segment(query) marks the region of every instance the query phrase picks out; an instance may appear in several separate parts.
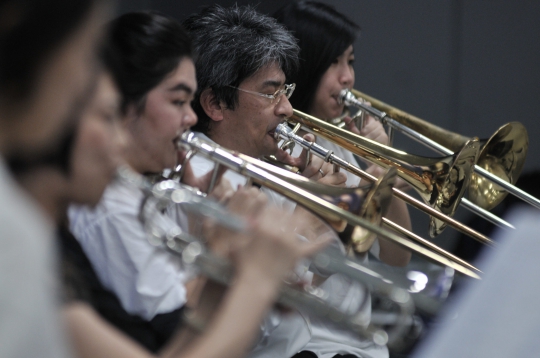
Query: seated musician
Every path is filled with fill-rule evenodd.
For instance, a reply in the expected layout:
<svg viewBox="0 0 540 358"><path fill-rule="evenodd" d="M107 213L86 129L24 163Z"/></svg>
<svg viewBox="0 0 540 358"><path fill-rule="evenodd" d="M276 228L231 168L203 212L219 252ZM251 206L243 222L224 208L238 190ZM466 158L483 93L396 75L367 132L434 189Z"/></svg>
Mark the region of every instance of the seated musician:
<svg viewBox="0 0 540 358"><path fill-rule="evenodd" d="M290 100L294 108L306 113L327 121L340 116L344 110L344 105L338 102L338 96L341 90L354 88L355 79L354 66L355 55L353 45L361 28L329 5L314 1L297 1L289 4L278 10L274 17L291 31L297 39L300 47L300 67L294 79L297 83L295 94ZM347 115L344 120L349 130L385 145L388 145L388 138L381 123L370 116L366 116L364 127L359 130ZM381 245L378 256L386 263L397 266L405 266L410 258L410 253L387 241L382 240L375 245ZM412 228L406 204L401 200L394 197L386 217L408 230ZM354 164L358 163L351 152L323 138L317 137L316 142L326 148L331 150L337 155ZM359 177L347 172L347 186L356 186L361 181ZM384 172L381 167L373 164L368 166L366 171L377 176ZM396 185L409 187L402 179L398 179Z"/></svg>
<svg viewBox="0 0 540 358"><path fill-rule="evenodd" d="M278 21L286 26L297 39L300 47L300 68L293 80L297 83L295 94L290 100L293 107L303 112L327 121L342 115L345 106L337 101L340 90L353 88L355 81L354 65L355 55L353 45L361 28L329 5L314 1L298 1L285 5L273 15ZM382 239L375 242L371 251L384 262L391 265L405 266L410 260L410 253L393 243ZM381 124L370 116L366 116L363 128L358 129L350 117L346 116L344 120L348 129L355 133L383 144L388 144L388 138ZM322 325L314 324L311 342L306 345L305 350L314 352L319 356L327 357L332 352L328 350L328 335L332 333ZM411 229L410 217L405 203L394 196L385 217L407 229ZM331 150L338 156L356 165L356 158L347 150L323 138L317 137L316 142L327 149ZM362 356L384 357L389 355L387 351L361 341L347 343L359 347L356 354ZM347 172L347 186L357 186L360 178ZM368 165L367 172L377 176L382 175L383 169L375 165ZM345 341L336 334L333 338L338 346ZM401 187L406 184L399 178L396 184Z"/></svg>
<svg viewBox="0 0 540 358"><path fill-rule="evenodd" d="M286 163L299 167L302 175L327 184L342 185L346 177L342 172L334 173L330 165L313 156L309 162L304 151L297 159L288 155L279 149L273 135L275 127L293 112L289 99L292 89L290 79L295 78L295 68L297 52L294 39L271 19L248 8L236 7L225 9L215 5L187 19L183 24L192 36L198 54L196 65L199 88L195 97L194 107L200 120L194 128L200 132L199 136L232 150L258 158L269 155L275 155ZM274 326L266 327L258 345L250 356L290 356L305 348L310 341L313 330L310 317L289 315L274 320ZM374 344L355 340L349 336L343 336L343 332L332 333L335 327L328 327L327 341L320 343L325 346L319 350L320 354L333 356L337 353L354 354L360 356L365 353L363 349ZM335 274L324 283L323 287L336 292L336 302L361 302L365 290ZM409 261L410 253L391 245L382 244L381 257L388 257L403 265ZM202 173L211 169L213 163L200 156L195 156L191 163L196 172ZM267 191L275 204L287 210L292 210L294 205L277 194ZM245 183L245 178L228 171L225 176L234 185ZM371 128L373 138L385 137L381 125L373 122ZM403 217L403 222L409 222L407 209L396 214ZM353 85L350 79L348 84L339 84L339 89ZM365 314L369 316L369 302Z"/></svg>
<svg viewBox="0 0 540 358"><path fill-rule="evenodd" d="M104 0L24 0L3 0L0 5L0 357L28 357L61 358L70 356L59 318L59 303L57 299L55 251L53 245L54 227L48 213L15 180L14 175L27 170L39 163L46 163L56 154L61 154L77 121L87 93L93 87L97 58L93 51L100 38L98 29L108 7Z"/></svg>

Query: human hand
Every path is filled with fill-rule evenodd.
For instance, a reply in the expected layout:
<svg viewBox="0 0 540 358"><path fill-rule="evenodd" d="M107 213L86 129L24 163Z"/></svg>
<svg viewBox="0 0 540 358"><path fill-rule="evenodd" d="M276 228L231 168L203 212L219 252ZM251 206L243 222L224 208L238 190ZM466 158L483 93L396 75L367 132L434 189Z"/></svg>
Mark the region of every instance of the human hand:
<svg viewBox="0 0 540 358"><path fill-rule="evenodd" d="M360 135L361 133L360 131L353 120L350 116L347 116L343 118L343 120L345 124L345 128L349 130L351 132L355 134Z"/></svg>
<svg viewBox="0 0 540 358"><path fill-rule="evenodd" d="M345 174L338 171L334 172L332 164L324 162L323 159L313 155L307 150L303 149L299 157L294 157L283 151L279 151L276 156L278 160L286 164L300 168L300 174L305 177L323 184L337 186L345 187L347 178ZM315 135L307 133L302 137L311 142L315 142Z"/></svg>
<svg viewBox="0 0 540 358"><path fill-rule="evenodd" d="M186 152L182 151L178 151L178 162L183 163L184 169L184 173L182 178L182 182L190 186L197 188L203 192L208 193L209 187L211 183L213 175L214 170L212 169L207 173L199 177L196 176L190 163L186 158ZM226 167L220 164L216 178L214 188L212 188L212 191L216 190L216 192L213 196L218 200L222 200L222 195L224 195L229 191L226 183L221 183L223 174L227 171ZM219 189L218 187L219 185L225 185Z"/></svg>
<svg viewBox="0 0 540 358"><path fill-rule="evenodd" d="M360 134L364 137L375 141L379 143L384 145L388 145L388 137L381 122L377 120L371 116L366 116L364 123L364 127L360 130Z"/></svg>
<svg viewBox="0 0 540 358"><path fill-rule="evenodd" d="M310 256L328 244L330 240L326 238L315 241L300 241L295 232L304 230L309 224L302 213L287 214L272 205L259 212L258 217L252 222L250 240L233 254L233 258L236 265L237 271L240 275L249 275L257 277L257 282L264 282L272 284L279 284L291 271L299 259Z"/></svg>
<svg viewBox="0 0 540 358"><path fill-rule="evenodd" d="M253 221L266 206L268 200L265 194L261 191L254 187L241 187L231 195L227 203L227 208L230 213L236 215L240 218L246 220L247 223ZM227 257L231 252L244 245L249 239L246 234L242 234L216 225L210 220L206 220L204 227L204 235L207 239L209 245L213 252L220 256Z"/></svg>

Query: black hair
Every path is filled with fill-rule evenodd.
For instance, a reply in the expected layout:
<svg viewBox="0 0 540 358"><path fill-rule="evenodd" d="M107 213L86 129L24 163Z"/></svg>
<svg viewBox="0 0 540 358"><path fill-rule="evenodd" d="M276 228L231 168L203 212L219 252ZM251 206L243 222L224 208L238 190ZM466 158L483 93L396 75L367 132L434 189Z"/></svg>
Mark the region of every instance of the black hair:
<svg viewBox="0 0 540 358"><path fill-rule="evenodd" d="M51 53L63 43L66 39L89 14L96 4L106 0L0 0L0 94L6 103L19 103L31 96L41 67L45 65Z"/></svg>
<svg viewBox="0 0 540 358"><path fill-rule="evenodd" d="M288 4L281 8L273 15L278 21L286 26L297 39L300 47L300 68L296 76L293 80L296 84L296 89L290 100L294 108L304 112L309 112L320 80L333 61L343 53L357 38L360 31L360 27L329 5L314 1L297 1Z"/></svg>
<svg viewBox="0 0 540 358"><path fill-rule="evenodd" d="M196 68L198 87L193 106L198 118L198 123L193 129L207 134L211 121L202 108L200 102L200 94L206 89L211 88L217 101L223 101L229 109L234 110L238 102L238 91L227 86L238 87L241 82L254 74L263 67L272 63L277 63L283 71L288 79L292 77L298 68L298 47L294 38L282 25L277 23L274 19L259 13L249 6L235 6L228 8L224 8L218 5L213 5L204 9L199 13L188 18L183 24L192 37L197 55Z"/></svg>
<svg viewBox="0 0 540 358"><path fill-rule="evenodd" d="M180 24L175 20L155 12L131 12L123 15L112 21L108 26L107 37L103 56L105 64L112 74L122 95L122 103L121 108L124 114L129 104L135 104L139 110L143 108L145 102L146 94L156 86L177 67L181 60L186 57L193 58L192 46L190 38Z"/></svg>

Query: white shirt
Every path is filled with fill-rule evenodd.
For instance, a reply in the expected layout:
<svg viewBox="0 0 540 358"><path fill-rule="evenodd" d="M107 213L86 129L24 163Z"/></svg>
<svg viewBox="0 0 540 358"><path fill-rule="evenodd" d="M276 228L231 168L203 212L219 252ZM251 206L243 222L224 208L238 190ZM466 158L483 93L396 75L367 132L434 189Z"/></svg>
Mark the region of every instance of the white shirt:
<svg viewBox="0 0 540 358"><path fill-rule="evenodd" d="M0 160L0 357L68 357L68 347L62 332L58 296L60 291L57 284L58 271L56 265L54 231L52 223L46 219L26 193L20 189L6 169L2 157Z"/></svg>
<svg viewBox="0 0 540 358"><path fill-rule="evenodd" d="M138 217L144 194L137 188L125 183L115 182L108 186L100 202L94 209L82 206L71 206L68 212L71 230L83 248L102 284L108 289L114 292L127 312L138 315L149 320L158 314L170 312L184 305L186 301L185 282L191 277L182 265L179 257L149 243L147 233ZM178 226L172 219L158 213L154 224L165 232Z"/></svg>
<svg viewBox="0 0 540 358"><path fill-rule="evenodd" d="M334 155L354 165L358 166L358 162L354 156L351 152L336 144L325 139L326 138L316 137L316 143L325 148L332 151ZM347 175L347 179L346 183L347 187L356 187L360 185L361 178L356 175L344 170L340 170Z"/></svg>

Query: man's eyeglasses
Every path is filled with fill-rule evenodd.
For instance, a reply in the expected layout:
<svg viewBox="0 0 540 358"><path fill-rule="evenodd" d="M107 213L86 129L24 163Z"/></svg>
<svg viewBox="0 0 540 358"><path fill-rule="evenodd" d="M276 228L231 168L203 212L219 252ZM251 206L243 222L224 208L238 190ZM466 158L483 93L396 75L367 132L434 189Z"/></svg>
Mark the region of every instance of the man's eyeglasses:
<svg viewBox="0 0 540 358"><path fill-rule="evenodd" d="M283 89L279 89L273 94L266 94L258 92L247 90L240 88L228 85L229 87L248 93L256 95L267 98L271 100L271 104L277 105L280 101L283 95L288 99L291 97L295 89L295 83L291 84L285 84Z"/></svg>

